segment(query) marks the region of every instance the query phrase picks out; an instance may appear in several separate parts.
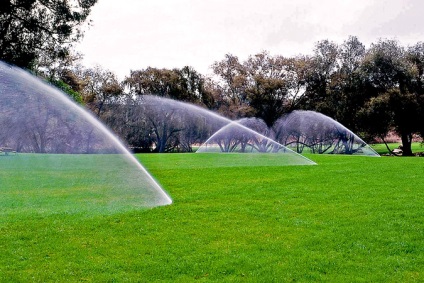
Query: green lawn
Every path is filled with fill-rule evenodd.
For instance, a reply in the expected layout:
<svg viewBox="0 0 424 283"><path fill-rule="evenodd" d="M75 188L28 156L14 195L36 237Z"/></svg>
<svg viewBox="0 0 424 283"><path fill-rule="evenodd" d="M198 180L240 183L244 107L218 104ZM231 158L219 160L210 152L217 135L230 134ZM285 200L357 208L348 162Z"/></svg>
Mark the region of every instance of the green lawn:
<svg viewBox="0 0 424 283"><path fill-rule="evenodd" d="M388 154L389 152L387 149L386 145L383 143L379 143L381 144L376 144L370 145L376 152L382 155L383 154ZM412 152L422 152L424 151L424 147L422 143L420 142L416 142L412 143ZM389 148L392 150L398 148L401 143L388 143Z"/></svg>
<svg viewBox="0 0 424 283"><path fill-rule="evenodd" d="M305 166L278 166L262 162L256 166L249 162L242 163L243 154L232 156L220 154L147 154L137 156L145 166L173 198L174 204L148 209L117 211L113 213L89 213L86 206L80 211L76 205L73 210L45 208L40 214L20 204L2 203L0 226L0 282L7 282L80 282L192 282L308 282L315 281L340 282L424 282L424 191L423 158L406 158L317 155L307 155L319 165ZM34 189L16 177L16 187L25 186L30 194ZM29 167L27 179L36 174L42 179L44 173L34 173ZM9 192L9 202L13 202Z"/></svg>

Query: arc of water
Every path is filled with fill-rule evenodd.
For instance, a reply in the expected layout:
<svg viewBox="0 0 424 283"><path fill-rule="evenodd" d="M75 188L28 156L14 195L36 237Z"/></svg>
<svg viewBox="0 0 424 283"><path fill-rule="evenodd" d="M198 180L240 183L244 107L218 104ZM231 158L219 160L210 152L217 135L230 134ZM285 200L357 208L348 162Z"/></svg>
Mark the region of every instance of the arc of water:
<svg viewBox="0 0 424 283"><path fill-rule="evenodd" d="M232 126L235 126L249 133L257 136L273 144L277 147L283 150L283 151L299 157L303 159L306 163L312 164L316 164L316 163L302 155L271 139L243 125L236 121L229 121L231 122L213 134L196 152L196 153L200 153L204 151L202 151L202 147L206 147L208 143L209 143L215 139L218 135Z"/></svg>
<svg viewBox="0 0 424 283"><path fill-rule="evenodd" d="M151 192L154 196L156 202L151 205L164 205L172 203L172 199L161 187L140 163L127 149L121 141L103 124L94 116L73 101L61 91L27 72L19 68L7 64L0 61L0 93L10 100L5 101L13 104L16 100L36 98L40 101L40 105L47 107L52 107L58 113L63 113L64 117L72 119L75 117L81 117L81 120L84 125L89 125L91 129L99 132L102 140L106 146L113 145L114 152L123 157L134 170L142 179L147 184L145 189L142 183L139 189ZM18 105L23 111L30 109L32 114L37 115L37 109L32 109L30 103L23 105L16 103L12 106ZM14 115L23 115L15 111L4 111L0 113L0 118L4 119ZM7 108L7 105L2 108Z"/></svg>
<svg viewBox="0 0 424 283"><path fill-rule="evenodd" d="M366 149L365 155L379 157L380 155L358 136L339 122L321 113L313 111L296 110L284 117L278 120L277 122L282 121L283 126L280 126L279 133L286 131L290 132L294 129L301 132L304 136L308 136L308 134L311 130L311 123L318 123L321 121L328 125L341 136L342 135L351 136L347 139L353 144L358 144L358 148ZM339 139L339 144L341 141Z"/></svg>

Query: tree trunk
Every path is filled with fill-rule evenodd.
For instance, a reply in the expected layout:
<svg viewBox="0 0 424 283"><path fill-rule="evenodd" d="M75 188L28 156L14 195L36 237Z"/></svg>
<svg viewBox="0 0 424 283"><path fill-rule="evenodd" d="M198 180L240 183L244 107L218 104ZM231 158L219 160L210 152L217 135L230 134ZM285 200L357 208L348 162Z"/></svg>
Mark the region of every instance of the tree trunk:
<svg viewBox="0 0 424 283"><path fill-rule="evenodd" d="M413 156L411 147L412 141L412 134L407 134L403 133L401 134L402 146L402 155L405 156Z"/></svg>

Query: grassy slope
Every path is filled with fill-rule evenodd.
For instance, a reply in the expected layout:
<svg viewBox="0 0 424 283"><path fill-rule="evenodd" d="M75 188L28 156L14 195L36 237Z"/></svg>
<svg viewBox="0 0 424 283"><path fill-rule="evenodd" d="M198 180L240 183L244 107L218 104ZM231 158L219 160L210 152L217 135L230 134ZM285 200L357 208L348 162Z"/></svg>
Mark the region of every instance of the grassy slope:
<svg viewBox="0 0 424 283"><path fill-rule="evenodd" d="M332 156L310 156L319 166L227 166L230 161L216 155L200 154L138 155L142 162L172 196L174 205L109 215L85 215L64 213L39 215L16 215L0 222L0 278L1 282L26 281L138 281L151 282L157 280L183 282L198 280L219 282L228 281L256 282L313 281L411 282L424 280L424 240L422 236L424 225L424 176L422 172L424 158L383 158Z"/></svg>

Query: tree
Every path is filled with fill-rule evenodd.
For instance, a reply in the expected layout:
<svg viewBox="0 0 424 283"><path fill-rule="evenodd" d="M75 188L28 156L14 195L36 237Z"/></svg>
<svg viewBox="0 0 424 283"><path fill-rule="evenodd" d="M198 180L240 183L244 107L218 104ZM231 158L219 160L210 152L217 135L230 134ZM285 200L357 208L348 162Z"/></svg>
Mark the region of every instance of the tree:
<svg viewBox="0 0 424 283"><path fill-rule="evenodd" d="M272 57L267 52L263 52L249 57L243 65L246 73L246 84L245 91L247 95L247 99L249 106L253 108L255 116L264 120L268 127L271 127L276 120L284 113L288 94L288 81L286 77L288 73L286 69L286 64L285 59L281 56Z"/></svg>
<svg viewBox="0 0 424 283"><path fill-rule="evenodd" d="M98 0L66 0L62 1L52 0L2 0L0 7L0 59L18 66L25 68L31 68L39 58L44 56L54 60L63 58L68 54L73 42L79 41L83 34L81 27L86 20L90 12L91 8Z"/></svg>
<svg viewBox="0 0 424 283"><path fill-rule="evenodd" d="M177 74L177 84L176 91L173 98L183 101L189 102L193 103L207 106L211 106L212 100L211 96L205 88L205 78L195 70L192 67L186 66L181 69L176 69L172 70Z"/></svg>
<svg viewBox="0 0 424 283"><path fill-rule="evenodd" d="M361 67L361 70L364 81L366 95L370 98L361 111L365 118L364 129L370 133L374 133L378 132L380 136L392 129L396 131L401 137L403 148L403 155L412 155L411 145L413 133L418 133L422 129L423 94L420 90L419 83L416 83L420 80L419 69L419 64L412 59L415 64L411 64L411 58L418 58L413 56L408 56L404 49L397 41L391 40L380 40L377 44L373 44L367 53ZM384 126L377 124L385 120L388 124Z"/></svg>
<svg viewBox="0 0 424 283"><path fill-rule="evenodd" d="M249 104L246 91L246 72L245 68L238 58L238 57L231 54L226 54L224 59L220 61L216 61L212 66L213 71L218 80L215 81L217 91L222 100L220 112L227 117L236 119L251 116L253 116L254 110Z"/></svg>
<svg viewBox="0 0 424 283"><path fill-rule="evenodd" d="M171 70L167 69L160 69L149 67L143 70L131 71L130 76L126 78L124 82L129 88L131 94L138 95L149 94L161 96L166 97L171 97L175 91L178 75Z"/></svg>
<svg viewBox="0 0 424 283"><path fill-rule="evenodd" d="M198 73L192 68L187 66L181 69L159 69L149 67L143 70L132 71L129 77L125 79L124 84L129 90L129 96L134 102L133 108L128 116L131 123L132 127L144 128L143 132L140 136L145 138L148 137L149 148L155 152L184 151L192 151L191 144L201 142L200 137L204 138L205 132L205 126L202 119L198 117L192 117L191 113L187 113L186 109L179 107L177 102L170 101L166 99L157 99L157 96L188 102L202 106L212 107L214 102L213 96L208 88L208 82ZM146 144L139 140L138 144ZM131 140L136 141L137 137Z"/></svg>
<svg viewBox="0 0 424 283"><path fill-rule="evenodd" d="M203 105L211 104L211 97L204 87L205 79L191 67L187 66L181 69L160 69L149 67L143 70L131 71L130 76L124 80L124 84L129 88L130 94L135 95L142 95L149 94Z"/></svg>
<svg viewBox="0 0 424 283"><path fill-rule="evenodd" d="M424 42L418 42L418 43L414 45L409 47L406 54L406 59L416 68L415 79L416 84L414 89L418 92L423 93L424 91Z"/></svg>
<svg viewBox="0 0 424 283"><path fill-rule="evenodd" d="M301 109L318 111L333 118L351 129L355 130L358 128L356 116L357 111L364 103L364 94L362 86L362 78L359 71L365 54L365 46L361 43L357 37L351 36L340 45L327 40L320 41L316 44L313 55L300 57L294 59L293 68L300 79L294 80L294 85L299 85L293 89L301 90L301 94L295 105L292 109L301 108Z"/></svg>
<svg viewBox="0 0 424 283"><path fill-rule="evenodd" d="M338 45L327 40L324 40L317 43L315 47L314 54L309 63L309 72L306 81L306 91L305 96L302 102L302 108L309 110L315 110L334 117L334 107L331 103L330 96L330 85L332 81L332 77L339 67L338 62Z"/></svg>
<svg viewBox="0 0 424 283"><path fill-rule="evenodd" d="M362 87L362 82L359 70L366 51L365 46L361 43L357 37L350 36L344 43L339 46L338 58L339 64L337 71L333 74L330 86L331 97L330 98L330 104L333 109L333 118L355 132L359 127L358 122L356 118L358 110L360 109L366 100Z"/></svg>
<svg viewBox="0 0 424 283"><path fill-rule="evenodd" d="M418 43L408 48L406 58L414 67L416 69L414 81L415 81L415 87L414 91L418 94L417 102L421 110L418 120L420 121L424 121L424 42L418 42ZM418 131L419 131L421 137L424 138L424 123L420 123Z"/></svg>
<svg viewBox="0 0 424 283"><path fill-rule="evenodd" d="M116 123L111 126L118 134L128 142L128 145L138 152L159 152L157 153L180 151L188 152L192 151L193 144L198 144L203 142L211 134L214 123L207 120L205 116L201 115L195 111L190 111L190 107L186 107L187 104L183 104L179 102L150 95L142 95L134 97L128 96L126 100L121 102L117 108L113 108L113 116Z"/></svg>
<svg viewBox="0 0 424 283"><path fill-rule="evenodd" d="M363 78L366 85L365 87L369 97L375 96L394 88L398 88L403 92L407 91L408 88L411 87L410 81L412 75L410 66L405 59L405 50L396 40L381 40L375 44L372 44L370 48L367 52L361 65L361 71L363 74Z"/></svg>
<svg viewBox="0 0 424 283"><path fill-rule="evenodd" d="M390 91L389 95L390 97L389 102L393 115L393 125L396 131L401 137L403 149L403 155L409 156L412 155L411 145L413 136L413 134L418 133L422 125L422 112L424 109L422 103L420 106L420 99L422 102L422 95L415 93L411 93L407 92L403 93L400 90Z"/></svg>
<svg viewBox="0 0 424 283"><path fill-rule="evenodd" d="M389 94L385 94L375 97L373 97L366 102L359 110L357 115L359 122L362 126L362 128L367 136L367 139L371 140L376 137L380 138L386 145L387 149L391 151L385 140L386 135L391 129L392 114L389 105Z"/></svg>
<svg viewBox="0 0 424 283"><path fill-rule="evenodd" d="M297 56L297 57L285 59L286 77L287 84L288 90L287 111L290 112L294 110L299 108L305 98L306 88L307 79L310 71L309 68L311 64L311 58L307 56Z"/></svg>
<svg viewBox="0 0 424 283"><path fill-rule="evenodd" d="M288 59L282 56L271 56L268 52L264 51L253 56L249 56L247 60L241 63L237 57L227 53L224 60L215 62L212 67L218 79L215 83L214 93L219 105L218 110L227 117L236 119L254 116L263 119L268 126L272 126L273 123L285 113L296 107L300 99L304 95L305 75L305 62L304 58L296 58Z"/></svg>
<svg viewBox="0 0 424 283"><path fill-rule="evenodd" d="M84 85L81 91L82 95L84 101L91 110L100 118L105 111L105 105L111 105L123 95L123 88L121 84L118 80L115 74L111 71L102 69L100 66L96 66L96 67L88 69L83 70L80 75Z"/></svg>
<svg viewBox="0 0 424 283"><path fill-rule="evenodd" d="M60 89L69 96L76 102L80 104L84 104L83 94L84 88L86 83L82 77L81 72L81 66L74 63L81 59L80 54L76 55L68 55L61 61L56 64L50 60L47 60L41 63L37 64L35 74L40 77L51 83Z"/></svg>

